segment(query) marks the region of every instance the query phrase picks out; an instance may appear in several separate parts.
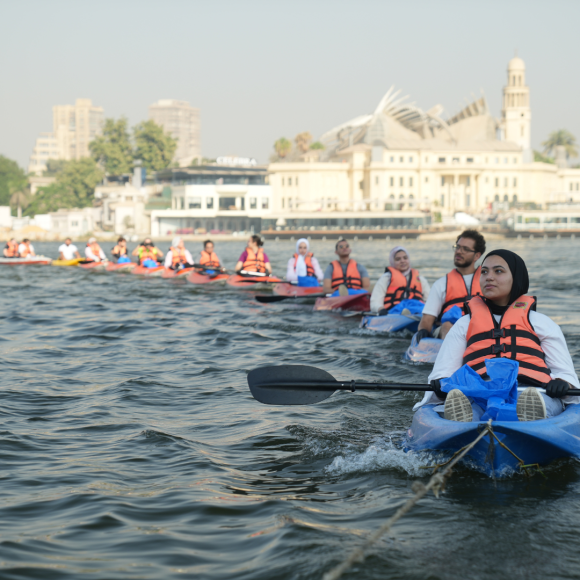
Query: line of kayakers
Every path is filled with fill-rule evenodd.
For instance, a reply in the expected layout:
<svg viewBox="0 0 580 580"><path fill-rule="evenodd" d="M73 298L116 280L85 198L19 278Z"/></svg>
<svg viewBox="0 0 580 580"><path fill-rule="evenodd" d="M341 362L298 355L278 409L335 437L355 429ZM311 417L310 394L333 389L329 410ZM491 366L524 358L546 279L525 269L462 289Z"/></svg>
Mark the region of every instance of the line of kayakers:
<svg viewBox="0 0 580 580"><path fill-rule="evenodd" d="M25 238L19 244L14 237L7 241L3 251L4 258L18 258L23 259L29 258L37 256L36 255L34 248L29 239Z"/></svg>

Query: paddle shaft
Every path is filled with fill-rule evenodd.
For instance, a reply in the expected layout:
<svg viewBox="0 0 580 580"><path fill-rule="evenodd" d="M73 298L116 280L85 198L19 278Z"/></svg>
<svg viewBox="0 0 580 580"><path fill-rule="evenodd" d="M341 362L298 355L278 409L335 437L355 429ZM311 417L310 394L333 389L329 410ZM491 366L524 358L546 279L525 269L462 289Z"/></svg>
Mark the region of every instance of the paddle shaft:
<svg viewBox="0 0 580 580"><path fill-rule="evenodd" d="M419 391L433 391L432 386L427 384L391 383L373 383L354 381L348 381L344 382L336 381L301 381L287 381L289 382L279 381L269 383L265 382L258 385L261 389L290 389L294 388L301 389L314 389L327 391L346 390L354 391L359 390L396 390Z"/></svg>

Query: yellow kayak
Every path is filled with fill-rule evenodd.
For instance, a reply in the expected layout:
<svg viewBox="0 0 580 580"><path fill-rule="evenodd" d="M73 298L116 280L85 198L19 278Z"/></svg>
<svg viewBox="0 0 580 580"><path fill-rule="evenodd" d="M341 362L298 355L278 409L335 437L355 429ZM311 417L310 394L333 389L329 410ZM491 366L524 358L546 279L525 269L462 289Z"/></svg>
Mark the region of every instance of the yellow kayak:
<svg viewBox="0 0 580 580"><path fill-rule="evenodd" d="M53 266L76 266L81 262L84 260L80 257L79 259L65 260L53 260L52 263Z"/></svg>

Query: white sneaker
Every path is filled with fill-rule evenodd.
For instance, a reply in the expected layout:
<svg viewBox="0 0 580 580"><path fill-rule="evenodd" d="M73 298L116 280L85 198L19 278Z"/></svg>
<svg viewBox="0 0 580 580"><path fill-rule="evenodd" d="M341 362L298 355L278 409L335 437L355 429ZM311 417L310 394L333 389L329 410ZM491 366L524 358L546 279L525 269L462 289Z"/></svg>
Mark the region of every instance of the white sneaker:
<svg viewBox="0 0 580 580"><path fill-rule="evenodd" d="M519 421L532 421L545 419L547 415L545 402L542 396L535 387L529 387L519 394L517 401L516 411Z"/></svg>
<svg viewBox="0 0 580 580"><path fill-rule="evenodd" d="M460 422L472 422L473 418L473 411L469 400L466 395L462 393L459 389L452 389L449 393L445 401L444 412L444 418L448 420Z"/></svg>
<svg viewBox="0 0 580 580"><path fill-rule="evenodd" d="M343 297L344 296L348 296L349 294L347 286L343 284L340 284L338 288L339 296Z"/></svg>

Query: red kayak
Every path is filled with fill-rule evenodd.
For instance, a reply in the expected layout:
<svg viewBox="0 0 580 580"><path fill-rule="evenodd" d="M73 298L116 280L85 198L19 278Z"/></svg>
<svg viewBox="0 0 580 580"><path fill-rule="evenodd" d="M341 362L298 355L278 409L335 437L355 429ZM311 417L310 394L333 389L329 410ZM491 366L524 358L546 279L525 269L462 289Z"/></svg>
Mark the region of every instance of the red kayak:
<svg viewBox="0 0 580 580"><path fill-rule="evenodd" d="M194 270L186 279L189 282L196 285L205 284L224 284L230 275L221 273L210 275L201 273Z"/></svg>
<svg viewBox="0 0 580 580"><path fill-rule="evenodd" d="M80 263L79 262L78 267L88 269L104 269L108 266L108 262L102 261L100 262L92 262Z"/></svg>
<svg viewBox="0 0 580 580"><path fill-rule="evenodd" d="M273 276L256 276L235 274L228 277L226 282L229 286L240 289L246 289L250 290L268 288L273 284L283 282L280 278Z"/></svg>
<svg viewBox="0 0 580 580"><path fill-rule="evenodd" d="M139 265L131 270L131 273L136 275L155 276L161 276L166 267L161 265L156 267L150 268L143 266Z"/></svg>
<svg viewBox="0 0 580 580"><path fill-rule="evenodd" d="M362 294L343 296L317 298L314 308L314 311L341 311L362 312L366 312L370 311L370 295L367 293Z"/></svg>
<svg viewBox="0 0 580 580"><path fill-rule="evenodd" d="M274 295L297 298L316 298L325 296L322 286L314 287L301 287L287 282L283 283L275 284L272 289Z"/></svg>
<svg viewBox="0 0 580 580"><path fill-rule="evenodd" d="M136 267L138 265L136 264L131 262L116 264L111 262L107 265L106 270L109 271L130 270Z"/></svg>
<svg viewBox="0 0 580 580"><path fill-rule="evenodd" d="M170 268L165 268L161 276L163 278L171 278L182 277L186 276L192 272L192 268L184 268L180 270L174 270Z"/></svg>
<svg viewBox="0 0 580 580"><path fill-rule="evenodd" d="M0 258L0 265L8 265L12 266L19 265L49 265L52 261L52 259L42 256L32 256L29 258Z"/></svg>

